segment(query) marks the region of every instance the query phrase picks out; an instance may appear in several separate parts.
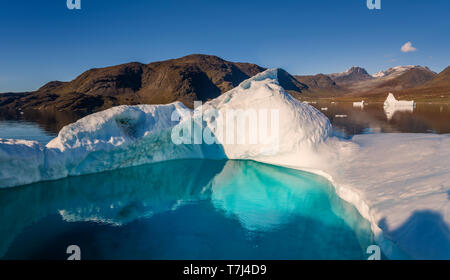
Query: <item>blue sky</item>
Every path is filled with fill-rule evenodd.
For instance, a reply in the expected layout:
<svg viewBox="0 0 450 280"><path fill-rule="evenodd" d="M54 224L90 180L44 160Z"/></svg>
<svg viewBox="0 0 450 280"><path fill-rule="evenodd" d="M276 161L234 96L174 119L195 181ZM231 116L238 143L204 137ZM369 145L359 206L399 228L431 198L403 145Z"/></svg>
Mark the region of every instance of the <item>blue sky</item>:
<svg viewBox="0 0 450 280"><path fill-rule="evenodd" d="M82 10L67 10L66 0L0 0L0 92L34 90L50 80L71 80L89 68L106 66L135 61L145 63L179 57L193 53L214 54L231 61L252 62L267 67L281 67L294 74L308 74L340 72L354 65L365 67L371 73L397 65L426 65L438 73L450 64L450 0L381 0L382 10L369 10L366 6L366 0L294 0L290 1L218 0L181 1L167 0L161 1L139 0L81 0ZM404 53L399 48L409 41L417 51Z"/></svg>

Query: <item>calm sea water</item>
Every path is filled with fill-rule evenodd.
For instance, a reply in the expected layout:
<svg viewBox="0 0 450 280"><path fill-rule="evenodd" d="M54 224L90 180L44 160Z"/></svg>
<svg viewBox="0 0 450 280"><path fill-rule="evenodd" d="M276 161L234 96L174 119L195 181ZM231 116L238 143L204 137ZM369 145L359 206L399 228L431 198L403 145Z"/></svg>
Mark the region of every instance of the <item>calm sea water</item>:
<svg viewBox="0 0 450 280"><path fill-rule="evenodd" d="M0 138L7 139L15 139L34 140L39 142L43 144L47 144L50 140L56 137L56 133L46 131L42 128L36 123L20 120L16 121L0 121Z"/></svg>
<svg viewBox="0 0 450 280"><path fill-rule="evenodd" d="M0 190L0 256L4 259L67 259L66 248L70 245L79 245L83 259L366 259L366 248L374 242L368 222L362 218L354 207L338 198L329 182L323 178L304 172L248 161L179 160L48 182Z"/></svg>
<svg viewBox="0 0 450 280"><path fill-rule="evenodd" d="M335 103L327 102L319 102L311 105L322 111L332 122L334 130L344 136L351 136L356 134L377 133L435 133L439 134L450 133L450 104L428 104L418 103L413 110L386 112L381 103L370 103L363 108L353 107L353 103L347 102L339 102Z"/></svg>

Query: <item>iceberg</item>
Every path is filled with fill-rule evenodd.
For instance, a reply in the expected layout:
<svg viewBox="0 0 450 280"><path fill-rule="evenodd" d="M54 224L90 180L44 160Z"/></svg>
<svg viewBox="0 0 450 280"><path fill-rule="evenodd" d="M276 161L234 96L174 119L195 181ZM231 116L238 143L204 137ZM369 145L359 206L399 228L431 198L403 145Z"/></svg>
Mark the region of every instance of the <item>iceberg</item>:
<svg viewBox="0 0 450 280"><path fill-rule="evenodd" d="M337 194L343 199L355 205L361 215L369 221L384 253L390 258L450 259L450 167L448 163L450 156L450 135L412 134L376 134L355 136L350 141L334 137L330 122L325 115L310 105L298 101L284 91L278 82L278 69L270 69L243 82L239 86L193 110L178 102L166 105L152 105L120 106L90 115L62 129L58 136L45 146L33 141L0 139L0 188L17 186L45 180L52 180L72 175L79 175L174 159L246 159L298 169L320 175L332 182ZM250 141L252 132L249 128L244 135L239 135L238 121L227 122L227 113L235 112L245 126L261 112L266 124L267 131L254 142ZM200 125L202 136L211 134L214 143L189 143L174 144L173 131L181 131L193 125ZM414 101L397 101L391 93L385 103L385 110L392 108L414 108ZM69 220L77 217L76 213L65 212L64 217ZM251 217L243 217L251 225ZM96 215L87 213L86 219ZM235 137L228 139L229 132Z"/></svg>
<svg viewBox="0 0 450 280"><path fill-rule="evenodd" d="M353 107L355 107L364 108L365 104L365 102L363 101L359 102L353 102Z"/></svg>
<svg viewBox="0 0 450 280"><path fill-rule="evenodd" d="M318 110L293 98L279 85L277 76L279 69L270 69L243 82L239 86L208 102L194 111L185 107L180 101L165 105L141 105L131 106L123 105L89 115L72 124L65 126L59 133L57 137L44 146L36 142L11 140L0 140L0 163L2 167L0 174L0 188L17 186L45 180L53 180L65 177L99 172L167 160L200 158L217 159L256 159L269 155L286 156L309 151L328 138L332 129L329 120ZM174 143L173 131L179 131L196 125L205 127L205 132L211 132L216 139L219 134L216 123L222 121L224 132L231 128L239 137L238 129L224 120L229 112L268 112L275 109L278 116L270 121L277 129L275 134L260 135L263 141L258 144L247 143L242 144L238 138L235 144L224 141L213 143ZM16 170L21 170L24 176L16 176ZM217 113L212 115L204 114L204 110ZM195 132L191 131L189 136L195 137Z"/></svg>
<svg viewBox="0 0 450 280"><path fill-rule="evenodd" d="M388 120L391 120L396 111L410 112L414 112L413 111L415 107L415 103L416 102L412 101L397 100L392 93L389 93L388 96L385 101L384 104L383 108Z"/></svg>

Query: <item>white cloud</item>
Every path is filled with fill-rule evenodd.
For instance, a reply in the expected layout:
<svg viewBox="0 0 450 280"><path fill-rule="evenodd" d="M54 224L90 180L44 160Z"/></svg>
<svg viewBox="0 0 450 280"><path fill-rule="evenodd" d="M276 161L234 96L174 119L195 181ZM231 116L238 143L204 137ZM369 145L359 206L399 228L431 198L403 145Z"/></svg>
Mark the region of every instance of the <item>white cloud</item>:
<svg viewBox="0 0 450 280"><path fill-rule="evenodd" d="M409 42L405 43L401 48L401 51L405 53L412 52L416 51L417 49L414 47L413 47L411 42Z"/></svg>

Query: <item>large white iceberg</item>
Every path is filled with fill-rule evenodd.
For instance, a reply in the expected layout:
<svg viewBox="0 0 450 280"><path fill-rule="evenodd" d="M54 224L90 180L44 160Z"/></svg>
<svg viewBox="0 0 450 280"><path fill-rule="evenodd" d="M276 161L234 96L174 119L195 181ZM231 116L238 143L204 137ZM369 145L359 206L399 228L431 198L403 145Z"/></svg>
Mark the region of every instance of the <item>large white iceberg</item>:
<svg viewBox="0 0 450 280"><path fill-rule="evenodd" d="M309 171L325 176L333 183L339 196L355 205L363 217L370 221L378 241L386 255L393 258L431 258L450 259L450 164L450 135L402 134L383 134L356 136L349 142L331 136L331 126L329 120L319 111L307 104L298 102L283 90L277 79L278 69L271 69L245 81L236 88L192 111L177 102L165 105L120 106L88 116L62 129L59 135L45 147L36 142L9 140L0 140L0 187L11 187L40 181L60 178L70 175L77 175L166 160L188 158L221 158L254 160ZM237 132L224 118L229 110L243 111L251 116L253 111L268 113L275 110L274 124L278 124L278 137L265 136L262 142L239 142L239 135L235 143L229 142L219 130ZM173 132L195 124L199 124L219 141L214 144L173 144ZM387 99L386 108L408 107L414 104L397 101L392 96ZM174 111L179 118L173 119ZM202 114L208 111L214 114Z"/></svg>
<svg viewBox="0 0 450 280"><path fill-rule="evenodd" d="M57 137L44 146L31 141L0 140L0 163L7 168L0 171L0 187L11 187L44 180L59 179L67 176L93 173L166 160L191 158L230 159L259 159L265 155L278 156L290 156L294 153L305 155L329 137L331 130L331 125L328 119L318 110L291 97L278 83L277 77L278 69L272 69L264 72L242 83L236 88L205 104L194 112L179 102L166 105L153 105L119 106L87 116L63 128ZM225 141L212 144L204 142L200 144L193 143L179 144L174 141L174 131L182 131L184 127L204 126L204 131L217 132L212 122L219 121L231 110L260 113L274 110L278 112L276 122L277 129L275 137L262 137L264 141L260 144L244 143L229 144ZM202 112L207 110L217 112L216 119ZM23 176L16 176L14 170L23 170ZM194 137L195 131L190 131L189 139ZM227 124L224 120L223 130L227 130Z"/></svg>

